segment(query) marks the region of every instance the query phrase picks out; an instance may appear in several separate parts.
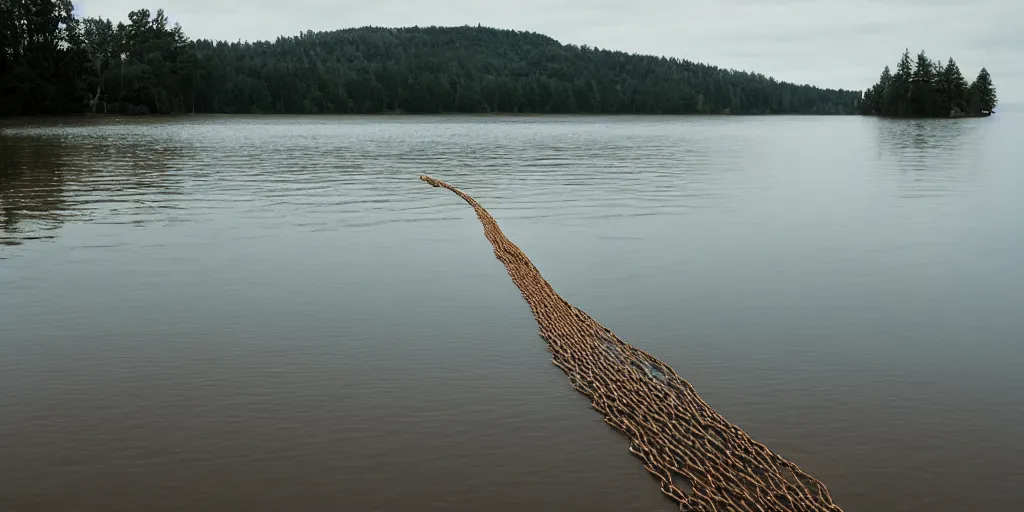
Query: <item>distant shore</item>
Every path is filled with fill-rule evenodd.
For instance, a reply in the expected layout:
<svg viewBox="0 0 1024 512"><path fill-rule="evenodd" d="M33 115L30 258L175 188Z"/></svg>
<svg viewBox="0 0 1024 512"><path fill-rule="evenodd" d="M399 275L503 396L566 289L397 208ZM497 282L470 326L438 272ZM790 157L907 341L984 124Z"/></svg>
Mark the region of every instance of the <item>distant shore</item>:
<svg viewBox="0 0 1024 512"><path fill-rule="evenodd" d="M924 119L949 120L991 117L996 112L986 112L979 114L964 114L946 117L926 116L897 116L870 114L763 114L696 113L678 114L626 113L532 113L510 112L472 113L448 112L439 113L391 112L368 113L208 113L191 113L150 114L98 113L81 113L54 115L0 116L0 126L11 126L51 121L71 120L83 122L96 121L126 120L137 121L172 119L236 117L243 118L287 118L292 117L315 118L379 118L383 119L392 118L506 118L537 119L568 118L627 118L631 117L655 119L682 118L734 117L749 118L782 117L870 117L889 120L920 120Z"/></svg>
<svg viewBox="0 0 1024 512"><path fill-rule="evenodd" d="M782 81L756 72L730 69L676 57L638 54L560 42L542 34L479 26L362 27L278 37L272 41L236 42L188 37L183 26L170 24L164 10L137 9L129 14L130 24L116 23L106 18L73 16L68 3L44 3L39 12L15 11L10 26L17 29L1 52L5 70L0 79L0 114L16 115L115 112L128 114L210 112L301 114L403 112L522 112L564 114L589 112L595 115L784 114L839 115L856 113L863 94L859 91L828 88ZM62 19L67 30L52 22L49 32L37 32L35 19ZM26 44L37 39L47 45Z"/></svg>
<svg viewBox="0 0 1024 512"><path fill-rule="evenodd" d="M207 112L155 114L97 113L88 112L50 115L0 116L0 121L6 120L79 119L148 119L206 117L357 117L378 117L382 118L397 117L475 117L480 118L495 117L542 118L565 117L633 117L656 118L687 117L856 117L858 114L771 113L767 114L733 113L593 113L586 112L570 113L498 112L444 112L436 113L406 112L348 113L211 113Z"/></svg>

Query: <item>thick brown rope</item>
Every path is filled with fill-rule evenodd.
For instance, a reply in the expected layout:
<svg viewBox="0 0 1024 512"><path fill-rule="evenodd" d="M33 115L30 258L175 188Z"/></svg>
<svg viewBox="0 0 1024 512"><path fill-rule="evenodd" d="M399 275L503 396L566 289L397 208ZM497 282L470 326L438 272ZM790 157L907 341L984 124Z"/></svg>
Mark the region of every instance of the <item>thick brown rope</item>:
<svg viewBox="0 0 1024 512"><path fill-rule="evenodd" d="M473 207L497 256L529 305L553 356L553 363L567 374L574 388L591 399L593 407L602 413L606 422L630 438L630 451L643 461L646 469L660 481L662 491L678 503L682 511L824 511L841 512L822 483L804 472L795 464L774 453L718 414L700 398L691 385L666 365L645 352L626 343L589 316L560 297L521 250L505 237L490 214L471 197L449 184L428 176L419 176L424 182L453 191Z"/></svg>

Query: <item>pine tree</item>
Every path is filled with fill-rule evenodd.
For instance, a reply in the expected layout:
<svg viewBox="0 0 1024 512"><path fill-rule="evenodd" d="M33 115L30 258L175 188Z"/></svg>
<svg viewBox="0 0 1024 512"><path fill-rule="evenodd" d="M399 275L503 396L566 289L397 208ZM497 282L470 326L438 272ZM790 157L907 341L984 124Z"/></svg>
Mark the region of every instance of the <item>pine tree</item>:
<svg viewBox="0 0 1024 512"><path fill-rule="evenodd" d="M882 90L889 85L893 78L888 64L883 70L882 74L880 76L879 84Z"/></svg>
<svg viewBox="0 0 1024 512"><path fill-rule="evenodd" d="M862 115L870 115L875 113L873 109L874 101L874 87L867 89L863 92L858 108L858 113Z"/></svg>
<svg viewBox="0 0 1024 512"><path fill-rule="evenodd" d="M968 85L963 77L959 68L953 59L949 58L944 68L942 68L939 78L939 87L941 106L945 115L958 116L967 111L967 99L966 94Z"/></svg>
<svg viewBox="0 0 1024 512"><path fill-rule="evenodd" d="M983 112L993 112L997 102L996 91L991 79L990 75L986 68L982 68L973 84L973 88L977 91L980 104L980 110Z"/></svg>
<svg viewBox="0 0 1024 512"><path fill-rule="evenodd" d="M885 66L877 84L871 89L871 98L872 102L870 106L870 112L878 115L882 114L883 108L883 99L886 89L892 81L893 79L889 66Z"/></svg>
<svg viewBox="0 0 1024 512"><path fill-rule="evenodd" d="M922 50L917 56L911 81L910 106L910 116L933 116L936 112L937 97L934 82L935 76L932 62Z"/></svg>
<svg viewBox="0 0 1024 512"><path fill-rule="evenodd" d="M911 92L911 81L913 77L913 65L908 48L902 56L891 79L885 88L882 101L882 115L902 117L909 115L909 100Z"/></svg>
<svg viewBox="0 0 1024 512"><path fill-rule="evenodd" d="M933 72L932 61L928 58L923 50L916 56L915 67L912 76L912 81L919 83L930 83L933 76Z"/></svg>

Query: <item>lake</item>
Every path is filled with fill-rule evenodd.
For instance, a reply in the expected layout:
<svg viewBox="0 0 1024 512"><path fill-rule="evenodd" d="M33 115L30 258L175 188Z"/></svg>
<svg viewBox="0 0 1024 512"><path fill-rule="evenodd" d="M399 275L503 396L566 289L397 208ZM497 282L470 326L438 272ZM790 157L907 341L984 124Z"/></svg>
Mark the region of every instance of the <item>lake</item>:
<svg viewBox="0 0 1024 512"><path fill-rule="evenodd" d="M201 116L173 118L5 120L0 141L0 511L266 510L452 511L676 510L628 447L553 364L529 309L491 249L471 208L451 193L424 185L420 173L446 180L479 200L562 296L626 340L672 366L722 415L823 482L844 510L939 511L1024 509L1024 354L1024 116L1001 114L983 120L897 120L854 117L383 117Z"/></svg>

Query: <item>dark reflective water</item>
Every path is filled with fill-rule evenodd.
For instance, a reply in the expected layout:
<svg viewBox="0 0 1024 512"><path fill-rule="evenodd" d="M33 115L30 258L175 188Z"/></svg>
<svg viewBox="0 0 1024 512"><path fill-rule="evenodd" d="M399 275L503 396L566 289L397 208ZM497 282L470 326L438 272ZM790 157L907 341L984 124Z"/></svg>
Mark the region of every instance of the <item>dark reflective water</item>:
<svg viewBox="0 0 1024 512"><path fill-rule="evenodd" d="M452 195L420 183L421 172L447 180L481 200L563 296L629 341L675 367L719 412L826 483L845 510L914 511L1013 510L1024 507L1024 272L1024 175L1021 165L1024 118L1002 115L984 120L930 121L787 117L741 118L469 118L208 117L165 120L7 122L0 140L0 510L438 510L673 510L620 436L608 427L551 363L529 311L493 254L471 209Z"/></svg>

